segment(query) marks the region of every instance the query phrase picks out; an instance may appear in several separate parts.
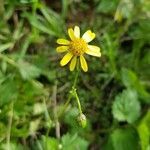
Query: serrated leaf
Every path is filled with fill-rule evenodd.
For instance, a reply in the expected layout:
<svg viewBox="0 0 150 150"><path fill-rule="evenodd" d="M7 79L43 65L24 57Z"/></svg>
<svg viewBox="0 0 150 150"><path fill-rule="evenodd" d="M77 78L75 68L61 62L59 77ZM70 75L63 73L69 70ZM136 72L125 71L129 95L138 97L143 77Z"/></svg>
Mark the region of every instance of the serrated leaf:
<svg viewBox="0 0 150 150"><path fill-rule="evenodd" d="M128 128L126 129L117 129L112 132L104 149L105 150L111 150L109 149L114 150L136 150L140 149L140 147L138 143L139 141L138 136L135 130L133 129Z"/></svg>
<svg viewBox="0 0 150 150"><path fill-rule="evenodd" d="M47 150L45 149L50 150L58 150L59 148L59 142L56 138L50 137L42 136L42 138L40 142L41 142L43 150Z"/></svg>
<svg viewBox="0 0 150 150"><path fill-rule="evenodd" d="M140 115L140 104L138 100L137 99L137 95L135 91L128 89L129 90L125 90L120 94L115 97L115 100L112 107L112 111L114 118L115 118L119 121L127 121L128 123L132 123L137 120Z"/></svg>
<svg viewBox="0 0 150 150"><path fill-rule="evenodd" d="M62 138L62 147L66 150L74 150L78 149L83 150L87 150L88 144L88 142L82 138L80 137L76 134L70 135L72 134L67 133L69 134L64 135Z"/></svg>

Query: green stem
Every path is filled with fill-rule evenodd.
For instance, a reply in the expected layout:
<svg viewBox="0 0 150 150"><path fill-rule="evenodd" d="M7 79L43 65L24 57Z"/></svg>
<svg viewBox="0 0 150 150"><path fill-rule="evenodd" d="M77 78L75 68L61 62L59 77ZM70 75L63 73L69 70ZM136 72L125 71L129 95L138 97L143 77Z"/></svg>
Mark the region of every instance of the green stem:
<svg viewBox="0 0 150 150"><path fill-rule="evenodd" d="M52 122L47 108L45 97L43 97L43 101L45 112L45 118L47 123L48 121L48 124L46 125L48 125L46 133L46 138L44 142L46 144L44 146L46 150L47 148L47 141L48 137L51 127ZM37 143L39 148L40 149L42 150L44 148L41 147L40 143ZM42 148L42 149L41 149L41 148Z"/></svg>
<svg viewBox="0 0 150 150"><path fill-rule="evenodd" d="M67 108L70 102L72 97L75 96L74 90L77 84L77 80L79 75L79 63L77 60L77 71L76 71L74 80L73 85L70 91L69 90L69 95L67 100L65 104L62 109L58 115L58 118L61 117L61 116ZM77 101L79 101L80 104L79 97ZM81 104L80 107L81 109ZM77 97L78 97L78 96L77 95ZM79 105L78 104L78 106L79 106Z"/></svg>
<svg viewBox="0 0 150 150"><path fill-rule="evenodd" d="M74 90L75 94L74 92L76 100L78 105L79 113L82 114L82 110L80 102L78 95L76 91L76 89Z"/></svg>

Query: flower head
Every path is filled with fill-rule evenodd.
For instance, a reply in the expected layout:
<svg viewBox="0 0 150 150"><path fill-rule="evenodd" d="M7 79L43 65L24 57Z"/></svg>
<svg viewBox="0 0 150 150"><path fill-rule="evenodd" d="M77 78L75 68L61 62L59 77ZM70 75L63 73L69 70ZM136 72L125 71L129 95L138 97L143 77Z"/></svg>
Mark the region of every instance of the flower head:
<svg viewBox="0 0 150 150"><path fill-rule="evenodd" d="M85 128L87 124L86 117L83 113L79 115L77 119L79 124L81 127Z"/></svg>
<svg viewBox="0 0 150 150"><path fill-rule="evenodd" d="M84 57L84 54L88 54L94 56L99 57L101 56L100 49L99 47L92 45L87 44L92 41L95 37L95 33L91 32L91 30L86 31L83 35L84 36L80 37L80 29L77 25L76 27L75 25L74 30L71 28L68 29L68 33L71 40L70 41L65 39L59 39L58 38L57 43L61 45L62 46L58 46L56 50L60 53L65 52L67 52L60 62L60 65L63 66L64 66L70 62L70 71L73 71L75 69L78 57L80 60L81 67L86 73L88 70L88 68L87 63Z"/></svg>

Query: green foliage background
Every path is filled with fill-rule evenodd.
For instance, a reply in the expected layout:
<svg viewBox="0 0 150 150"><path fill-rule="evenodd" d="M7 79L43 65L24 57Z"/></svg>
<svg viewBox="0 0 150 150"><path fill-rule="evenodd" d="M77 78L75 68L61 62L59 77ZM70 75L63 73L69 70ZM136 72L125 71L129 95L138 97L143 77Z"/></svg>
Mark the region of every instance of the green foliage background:
<svg viewBox="0 0 150 150"><path fill-rule="evenodd" d="M150 0L65 0L59 1L45 0L0 0L0 150L56 150L60 149L67 150L150 150L150 48ZM91 29L96 33L97 37L93 44L101 46L102 58L97 58L87 57L89 68L88 73L81 73L79 78L78 87L78 91L84 113L87 118L87 128L80 127L77 121L78 110L75 102L73 98L64 114L58 119L57 115L64 105L66 101L75 75L66 67L61 68L59 62L63 55L56 54L56 39L62 37L67 37L67 27L72 27L78 25L81 27L82 33L88 29Z"/></svg>

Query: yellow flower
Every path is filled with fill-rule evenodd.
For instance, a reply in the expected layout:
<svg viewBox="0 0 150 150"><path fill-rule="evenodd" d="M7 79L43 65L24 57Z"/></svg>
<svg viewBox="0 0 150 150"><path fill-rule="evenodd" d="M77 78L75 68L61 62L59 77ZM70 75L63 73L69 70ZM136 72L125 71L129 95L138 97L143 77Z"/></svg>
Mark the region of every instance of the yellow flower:
<svg viewBox="0 0 150 150"><path fill-rule="evenodd" d="M70 41L65 39L59 39L58 38L57 43L61 45L62 46L58 46L56 50L60 53L64 52L68 52L67 53L62 59L60 62L61 67L62 66L65 66L67 64L71 61L70 66L70 71L73 71L75 69L78 57L80 60L81 67L86 73L88 70L88 68L87 63L84 57L84 54L88 54L94 56L99 57L101 56L100 49L99 47L92 45L87 44L92 41L95 37L95 33L91 32L91 30L86 31L83 35L84 36L80 37L80 29L77 25L76 27L75 25L74 30L71 28L68 29L68 33L71 40Z"/></svg>

